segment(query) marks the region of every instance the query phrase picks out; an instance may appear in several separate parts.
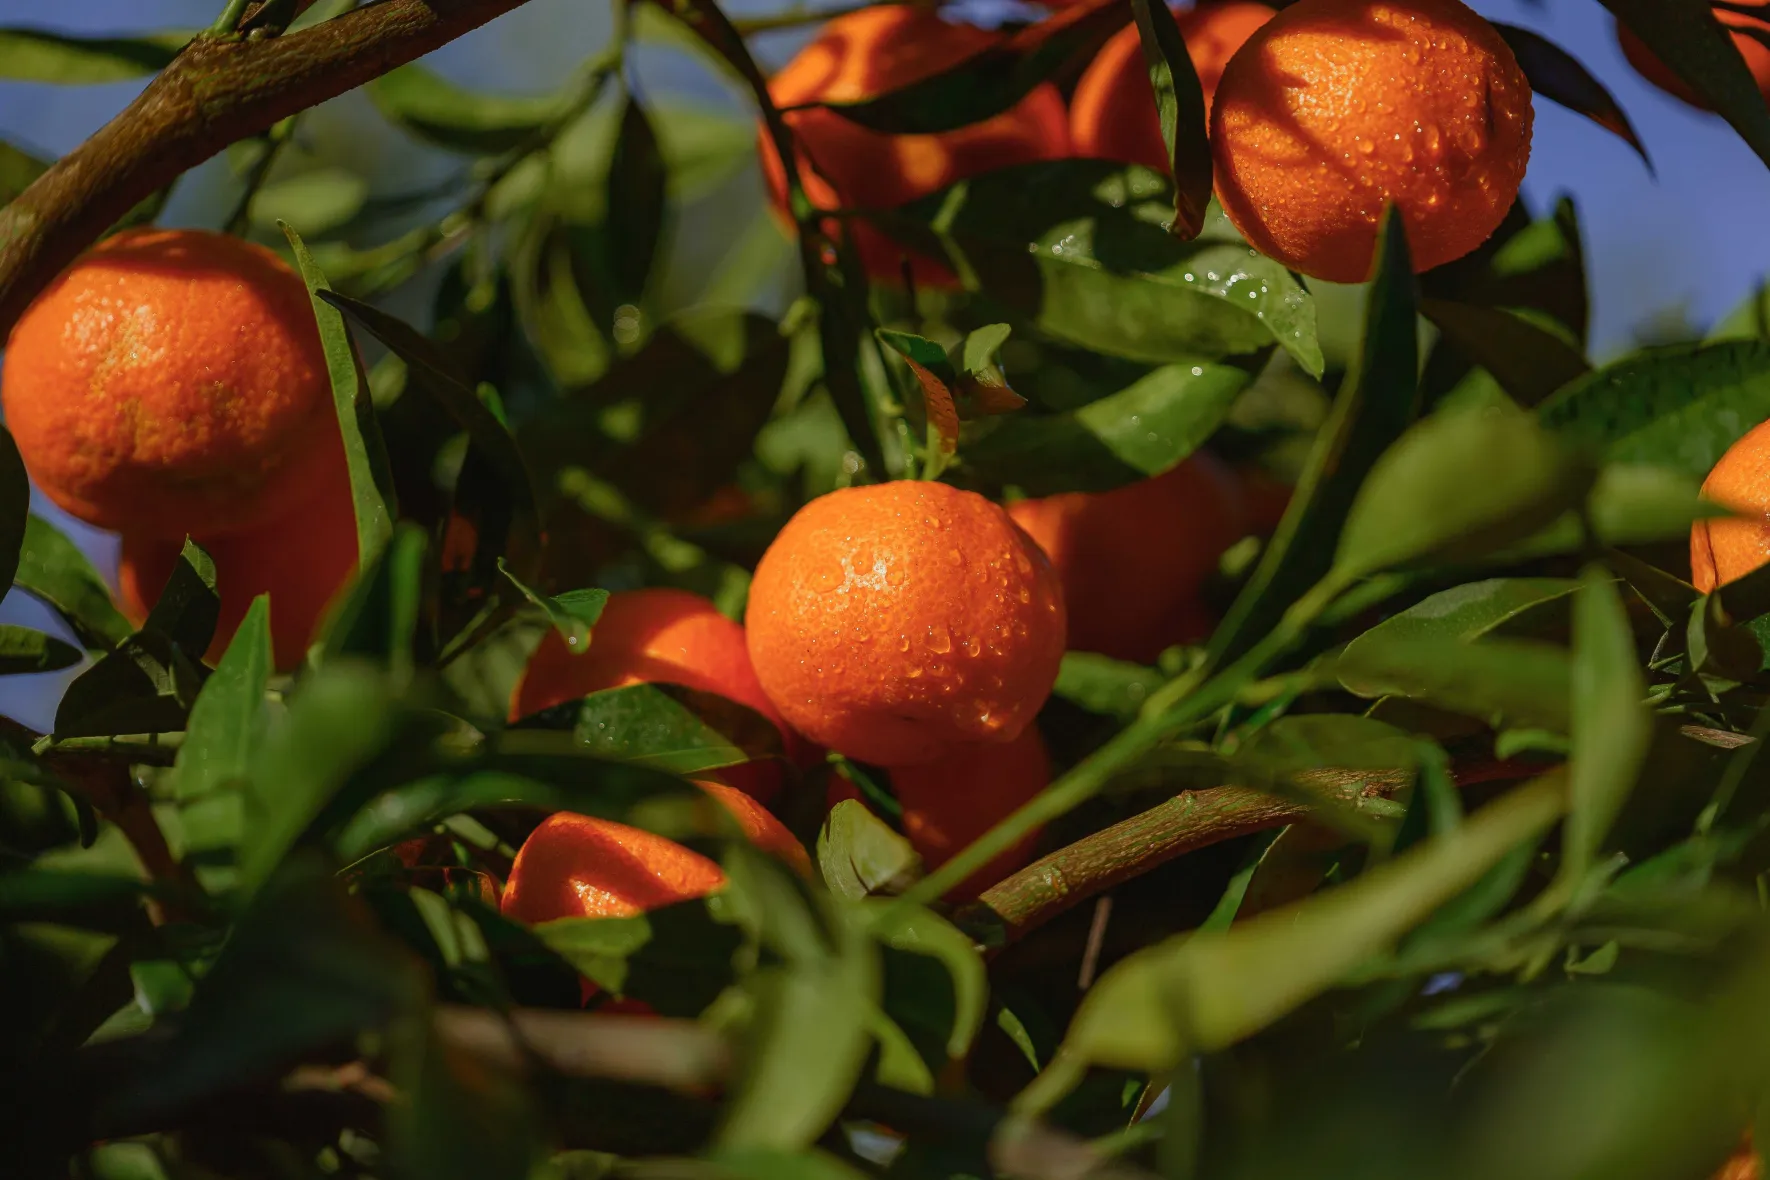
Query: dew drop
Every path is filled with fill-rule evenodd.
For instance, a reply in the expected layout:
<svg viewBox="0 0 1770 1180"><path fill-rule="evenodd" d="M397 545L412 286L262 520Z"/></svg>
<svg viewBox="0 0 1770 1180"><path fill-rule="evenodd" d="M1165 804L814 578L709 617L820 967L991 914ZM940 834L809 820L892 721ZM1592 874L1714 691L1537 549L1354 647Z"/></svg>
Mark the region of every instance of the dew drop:
<svg viewBox="0 0 1770 1180"><path fill-rule="evenodd" d="M952 643L950 634L944 626L937 624L930 626L925 637L925 644L932 651L943 654L952 650Z"/></svg>

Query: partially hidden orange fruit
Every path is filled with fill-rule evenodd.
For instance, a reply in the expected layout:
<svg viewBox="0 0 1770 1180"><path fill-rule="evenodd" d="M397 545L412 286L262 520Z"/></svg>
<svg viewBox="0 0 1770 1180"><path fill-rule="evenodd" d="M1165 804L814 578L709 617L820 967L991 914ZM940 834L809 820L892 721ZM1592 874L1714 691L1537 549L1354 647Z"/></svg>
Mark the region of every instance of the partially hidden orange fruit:
<svg viewBox="0 0 1770 1180"><path fill-rule="evenodd" d="M892 789L903 810L901 828L927 869L938 868L1048 786L1050 778L1048 756L1036 726L1029 726L1012 743L964 747L934 762L892 769ZM947 900L967 901L1026 865L1037 844L1037 830L946 893Z"/></svg>
<svg viewBox="0 0 1770 1180"><path fill-rule="evenodd" d="M300 664L333 602L355 574L358 552L355 517L341 446L333 442L334 460L307 490L312 500L296 503L284 517L258 525L250 531L197 540L214 560L220 604L218 626L205 658L212 664L219 661L257 595L269 594L271 637L276 668L287 672ZM118 573L120 610L135 626L141 626L172 574L184 541L127 533L122 538Z"/></svg>
<svg viewBox="0 0 1770 1180"><path fill-rule="evenodd" d="M1133 24L1109 39L1078 81L1070 103L1070 130L1074 153L1079 156L1139 164L1166 173L1169 164L1139 31ZM1234 52L1275 13L1264 4L1232 1L1174 13L1203 92L1207 114L1224 69Z"/></svg>
<svg viewBox="0 0 1770 1180"><path fill-rule="evenodd" d="M789 758L800 762L808 752L764 692L753 669L742 626L721 614L711 601L690 592L668 588L649 588L612 594L592 631L588 649L577 654L557 632L547 633L514 690L510 713L512 721L598 691L644 683L667 683L721 696L757 711L777 725ZM766 800L779 789L783 770L777 762L763 761L722 769L720 777Z"/></svg>
<svg viewBox="0 0 1770 1180"><path fill-rule="evenodd" d="M1700 110L1710 110L1710 105L1657 57L1640 38L1619 21L1615 26L1619 45L1626 59L1646 81L1670 95ZM1754 29L1761 33L1770 33L1770 22L1715 6L1712 13L1722 24L1738 31L1732 33L1732 41L1744 60L1760 91L1770 96L1770 48L1744 30Z"/></svg>
<svg viewBox="0 0 1770 1180"><path fill-rule="evenodd" d="M1692 527L1690 552L1693 584L1703 594L1735 580L1770 562L1770 422L1763 423L1746 433L1727 450L1702 484L1702 497L1738 515L1698 520Z"/></svg>
<svg viewBox="0 0 1770 1180"><path fill-rule="evenodd" d="M746 619L750 655L762 687L788 722L805 735L860 761L892 767L927 762L970 744L1009 743L1027 727L1050 692L1065 645L1065 611L1060 583L1046 556L998 505L976 494L931 481L899 481L836 491L807 503L781 530L754 571Z"/></svg>
<svg viewBox="0 0 1770 1180"><path fill-rule="evenodd" d="M504 915L530 924L568 917L626 917L711 894L727 883L722 869L708 857L662 836L618 822L562 811L541 822L519 850L500 901ZM780 823L741 792L715 784L698 784L729 810L747 836L760 848L784 859L801 872L810 870L807 853Z"/></svg>
<svg viewBox="0 0 1770 1180"><path fill-rule="evenodd" d="M881 95L945 70L1000 42L1001 34L946 21L929 8L883 4L836 17L770 81L769 90L796 142L801 180L810 203L821 209L883 209L903 205L971 176L1012 165L1065 157L1068 153L1068 125L1062 98L1049 83L1037 86L1015 106L987 120L938 135L892 135L870 130L828 109L785 109L820 102L851 102ZM868 274L892 281L901 277L905 251L882 232L859 221L849 221L846 229ZM785 170L765 127L761 133L760 162L777 210L788 216ZM926 259L911 259L911 269L918 283L948 285L956 281L945 267Z"/></svg>
<svg viewBox="0 0 1770 1180"><path fill-rule="evenodd" d="M1530 86L1505 42L1486 21L1457 0L1299 0L1257 30L1231 59L1217 88L1210 126L1218 199L1230 219L1255 249L1306 275L1341 283L1368 279L1385 205L1400 209L1416 272L1465 256L1490 236L1514 201L1528 161L1533 117Z"/></svg>
<svg viewBox="0 0 1770 1180"><path fill-rule="evenodd" d="M1148 664L1168 646L1198 640L1209 634L1214 621L1200 593L1225 550L1253 530L1254 524L1234 473L1208 452L1198 452L1167 472L1105 493L1068 493L1016 502L1007 509L1018 524L1044 549L1061 579L1068 612L1069 647Z"/></svg>
<svg viewBox="0 0 1770 1180"><path fill-rule="evenodd" d="M136 229L117 234L80 257L37 298L14 327L4 353L4 413L33 481L55 504L88 523L145 538L213 537L254 528L294 511L337 435L326 364L305 287L292 270L260 246L225 235L191 230Z"/></svg>

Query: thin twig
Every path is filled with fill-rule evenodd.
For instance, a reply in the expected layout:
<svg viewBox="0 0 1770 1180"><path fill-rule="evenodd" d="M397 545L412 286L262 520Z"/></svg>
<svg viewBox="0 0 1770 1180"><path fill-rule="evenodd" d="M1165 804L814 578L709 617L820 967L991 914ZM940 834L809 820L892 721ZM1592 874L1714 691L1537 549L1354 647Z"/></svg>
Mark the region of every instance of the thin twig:
<svg viewBox="0 0 1770 1180"><path fill-rule="evenodd" d="M1097 898L1078 978L1078 990L1085 991L1089 989L1095 976L1107 926L1110 920L1113 899L1109 893Z"/></svg>

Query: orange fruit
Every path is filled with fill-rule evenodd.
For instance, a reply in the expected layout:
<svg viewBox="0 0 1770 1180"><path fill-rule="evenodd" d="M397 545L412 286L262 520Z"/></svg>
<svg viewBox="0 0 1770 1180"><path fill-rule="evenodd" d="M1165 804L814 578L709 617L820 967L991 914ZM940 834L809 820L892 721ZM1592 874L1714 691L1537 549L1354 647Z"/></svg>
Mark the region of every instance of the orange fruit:
<svg viewBox="0 0 1770 1180"><path fill-rule="evenodd" d="M1257 30L1232 58L1217 88L1210 125L1218 198L1230 219L1255 249L1309 276L1338 282L1368 279L1384 207L1392 202L1401 212L1416 271L1424 271L1465 255L1490 236L1514 201L1528 161L1533 117L1530 87L1510 50L1492 26L1457 0L1299 0Z"/></svg>
<svg viewBox="0 0 1770 1180"><path fill-rule="evenodd" d="M298 276L268 250L230 236L202 231L141 229L116 234L78 259L32 303L13 329L5 351L3 386L4 413L34 483L56 504L87 523L147 538L213 537L251 529L290 514L323 464L337 429L327 369L307 293Z"/></svg>
<svg viewBox="0 0 1770 1180"><path fill-rule="evenodd" d="M1068 610L1070 648L1148 664L1167 647L1200 639L1209 633L1214 622L1199 593L1225 550L1252 530L1253 523L1235 474L1208 452L1197 452L1168 472L1103 493L1070 493L1019 501L1008 508L1010 515L1046 551L1062 582Z"/></svg>
<svg viewBox="0 0 1770 1180"><path fill-rule="evenodd" d="M1060 582L1048 559L1001 507L974 493L933 482L899 481L836 491L807 503L781 530L754 571L746 620L750 654L763 689L791 725L815 741L861 761L892 767L927 762L968 744L1011 742L1029 725L1053 685L1065 642L1065 612Z"/></svg>
<svg viewBox="0 0 1770 1180"><path fill-rule="evenodd" d="M1134 23L1111 37L1079 79L1070 103L1070 130L1074 153L1079 156L1139 164L1166 173L1169 165L1139 32ZM1202 88L1207 114L1223 71L1234 52L1275 13L1263 4L1232 1L1174 13Z"/></svg>
<svg viewBox="0 0 1770 1180"><path fill-rule="evenodd" d="M1068 126L1062 98L1053 86L1042 83L1012 108L980 123L937 135L892 135L873 131L824 108L790 111L783 116L797 144L801 180L811 204L821 209L886 209L914 201L968 177L1008 166L1068 156ZM1001 41L1001 34L945 21L929 8L885 4L836 17L769 82L770 96L781 109L819 102L849 102L880 95L949 68ZM867 273L881 279L899 280L905 251L882 232L857 220L846 226ZM761 164L777 210L788 217L785 170L765 128L761 134ZM956 281L945 267L922 258L911 260L916 282L951 285Z"/></svg>
<svg viewBox="0 0 1770 1180"><path fill-rule="evenodd" d="M358 550L354 510L341 448L334 447L335 459L312 492L312 502L295 504L286 517L261 524L251 531L198 540L214 561L220 602L219 620L206 659L212 664L218 662L258 594L270 594L270 628L276 669L286 671L299 666L334 600L355 574ZM135 626L141 626L173 572L184 542L130 532L122 537L118 574L118 606Z"/></svg>
<svg viewBox="0 0 1770 1180"><path fill-rule="evenodd" d="M642 683L667 683L721 696L760 712L779 728L790 759L800 761L807 753L758 682L745 641L744 627L721 614L711 601L690 592L668 588L650 588L612 594L592 632L588 650L577 655L554 630L542 640L514 691L509 717L513 722L542 710L595 692ZM718 776L767 800L781 785L781 767L771 760L721 769Z"/></svg>
<svg viewBox="0 0 1770 1180"><path fill-rule="evenodd" d="M1048 756L1036 726L1028 726L1016 740L1005 744L963 747L934 762L891 770L893 792L903 808L902 831L929 870L939 867L1045 788L1050 780ZM1026 865L1039 839L1036 831L949 891L946 899L965 902Z"/></svg>
<svg viewBox="0 0 1770 1180"><path fill-rule="evenodd" d="M1748 431L1727 450L1701 486L1702 497L1734 512L1737 516L1699 520L1692 526L1691 541L1692 582L1703 594L1739 578L1770 561L1770 421Z"/></svg>
<svg viewBox="0 0 1770 1180"><path fill-rule="evenodd" d="M1670 95L1700 110L1711 110L1709 104L1666 66L1641 39L1618 21L1616 31L1619 45L1626 59L1646 81ZM1770 48L1745 31L1732 33L1732 39L1760 90L1770 97ZM1761 32L1770 32L1770 22L1717 7L1712 12L1723 25L1738 29L1755 29Z"/></svg>
<svg viewBox="0 0 1770 1180"><path fill-rule="evenodd" d="M567 812L555 813L536 828L518 851L500 902L504 915L531 924L567 917L625 917L710 894L727 883L722 869L711 859L665 837L618 822ZM805 850L777 820L742 793L716 784L697 784L728 808L754 844L807 873L810 863Z"/></svg>

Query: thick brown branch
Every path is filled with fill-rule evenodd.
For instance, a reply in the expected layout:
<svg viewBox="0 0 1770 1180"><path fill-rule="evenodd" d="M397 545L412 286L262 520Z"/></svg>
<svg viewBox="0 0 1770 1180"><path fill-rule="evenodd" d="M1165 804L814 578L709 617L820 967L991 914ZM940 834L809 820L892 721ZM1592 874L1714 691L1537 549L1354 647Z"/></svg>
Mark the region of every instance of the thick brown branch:
<svg viewBox="0 0 1770 1180"><path fill-rule="evenodd" d="M1182 855L1201 848L1304 818L1311 810L1307 804L1240 787L1228 786L1184 793L1049 854L985 891L953 917L955 921L987 946L1015 941L1072 907ZM1402 773L1320 770L1306 776L1310 785L1348 802L1393 793L1409 779ZM1528 776L1542 768L1504 763L1493 763L1457 771L1458 784Z"/></svg>
<svg viewBox="0 0 1770 1180"><path fill-rule="evenodd" d="M339 95L424 54L522 4L525 0L378 0L296 34L259 40L199 39L188 48L122 113L54 166L0 212L0 337L5 336L34 296L79 253L138 202L234 142L260 134L285 117Z"/></svg>

